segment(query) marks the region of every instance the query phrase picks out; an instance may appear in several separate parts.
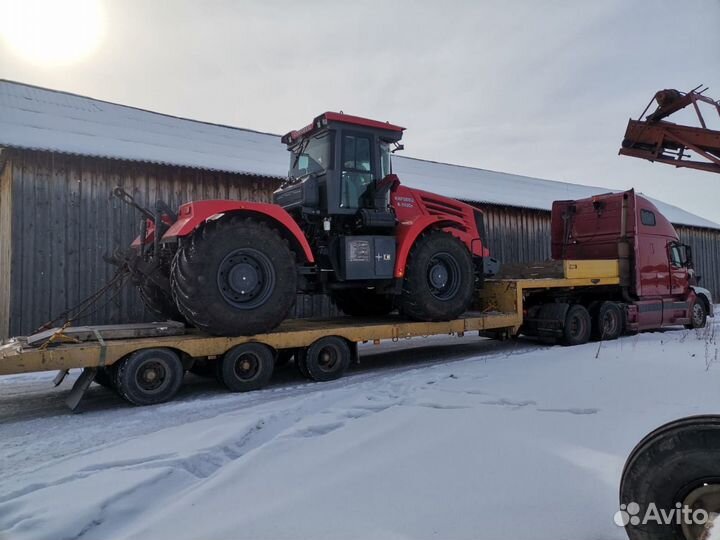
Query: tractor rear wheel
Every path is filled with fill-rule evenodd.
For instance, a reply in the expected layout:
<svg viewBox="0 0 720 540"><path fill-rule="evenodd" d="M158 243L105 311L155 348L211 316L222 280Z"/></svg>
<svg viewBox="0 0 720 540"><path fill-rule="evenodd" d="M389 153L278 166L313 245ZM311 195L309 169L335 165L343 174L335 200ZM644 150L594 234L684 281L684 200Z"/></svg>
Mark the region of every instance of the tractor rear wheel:
<svg viewBox="0 0 720 540"><path fill-rule="evenodd" d="M344 313L351 316L383 316L389 314L395 308L394 303L394 296L385 294L378 294L371 290L360 288L353 289L341 289L332 292L332 299L336 306Z"/></svg>
<svg viewBox="0 0 720 540"><path fill-rule="evenodd" d="M159 317L163 320L170 320L184 322L186 321L178 309L174 301L170 292L164 290L146 278L137 286L139 294L144 305L151 313Z"/></svg>
<svg viewBox="0 0 720 540"><path fill-rule="evenodd" d="M186 319L202 330L215 335L251 335L270 331L286 318L295 300L297 285L297 275L293 253L281 235L265 223L252 218L235 217L227 220L206 223L178 251L174 259L171 274L172 293L177 306Z"/></svg>
<svg viewBox="0 0 720 540"><path fill-rule="evenodd" d="M470 307L474 291L475 279L471 255L465 245L451 234L438 230L432 230L422 235L416 242L412 249L407 263L402 293L400 297L400 309L403 314L413 319L428 321L452 320L458 317Z"/></svg>

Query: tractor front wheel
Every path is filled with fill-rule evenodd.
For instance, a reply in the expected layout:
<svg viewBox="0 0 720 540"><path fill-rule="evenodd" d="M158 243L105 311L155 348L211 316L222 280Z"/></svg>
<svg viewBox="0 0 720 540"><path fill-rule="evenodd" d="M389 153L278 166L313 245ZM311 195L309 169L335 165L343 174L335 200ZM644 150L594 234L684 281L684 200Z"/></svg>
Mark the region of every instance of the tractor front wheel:
<svg viewBox="0 0 720 540"><path fill-rule="evenodd" d="M402 293L400 299L400 309L403 314L413 319L427 321L454 320L469 308L473 297L475 278L471 256L465 245L451 234L438 230L433 230L422 235L416 242L412 249L407 263Z"/></svg>
<svg viewBox="0 0 720 540"><path fill-rule="evenodd" d="M227 220L206 223L178 251L173 262L171 281L173 296L181 313L197 327L211 334L229 336L258 334L270 331L286 318L296 298L297 276L293 252L279 233L263 222L250 218L235 217Z"/></svg>

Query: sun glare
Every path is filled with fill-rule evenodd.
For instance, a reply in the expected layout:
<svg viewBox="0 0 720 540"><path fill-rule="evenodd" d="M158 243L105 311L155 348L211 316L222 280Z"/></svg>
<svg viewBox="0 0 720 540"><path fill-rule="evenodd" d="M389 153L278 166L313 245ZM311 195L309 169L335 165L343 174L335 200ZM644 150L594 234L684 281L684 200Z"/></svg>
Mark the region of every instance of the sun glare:
<svg viewBox="0 0 720 540"><path fill-rule="evenodd" d="M0 37L6 46L27 61L47 66L69 64L83 59L90 55L98 46L104 33L104 20L102 7L99 0L0 0Z"/></svg>

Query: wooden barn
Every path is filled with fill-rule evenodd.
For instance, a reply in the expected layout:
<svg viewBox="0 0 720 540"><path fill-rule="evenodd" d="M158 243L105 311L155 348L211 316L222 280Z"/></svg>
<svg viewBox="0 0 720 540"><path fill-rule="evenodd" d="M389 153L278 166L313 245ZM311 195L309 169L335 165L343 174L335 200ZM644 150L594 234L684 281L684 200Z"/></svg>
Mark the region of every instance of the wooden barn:
<svg viewBox="0 0 720 540"><path fill-rule="evenodd" d="M111 279L115 270L103 257L129 244L139 230L140 214L109 194L115 186L121 186L144 205L161 198L172 207L193 199L232 198L267 201L286 173L289 157L277 135L184 119L0 79L0 338L27 334L96 291ZM609 191L604 188L563 183L403 157L393 157L393 169L406 184L468 201L485 210L489 248L500 261L525 262L550 257L549 209L553 200L578 198ZM693 246L702 285L720 294L720 225L656 200L658 206L678 228L682 240ZM98 305L87 312L79 322L118 323L150 319L133 288L110 290ZM296 317L333 313L335 309L326 297L300 296L295 309Z"/></svg>

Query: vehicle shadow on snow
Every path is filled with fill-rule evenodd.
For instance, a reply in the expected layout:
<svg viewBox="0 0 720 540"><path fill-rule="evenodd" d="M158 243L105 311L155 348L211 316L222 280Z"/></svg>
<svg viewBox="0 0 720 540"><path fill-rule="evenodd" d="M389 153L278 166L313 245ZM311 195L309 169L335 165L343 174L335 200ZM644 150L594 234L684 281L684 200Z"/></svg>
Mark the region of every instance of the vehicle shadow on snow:
<svg viewBox="0 0 720 540"><path fill-rule="evenodd" d="M476 356L483 357L504 356L539 348L545 345L524 339L503 342L468 336L464 338L427 338L384 343L378 346L367 344L360 346L360 363L352 365L342 380L326 383L314 383L301 376L292 362L277 368L269 385L264 389L243 394L261 399L266 393L268 397L282 397L284 389L301 389L306 386L308 391L316 391L324 386L332 387L390 372L400 372L442 363L460 361ZM11 392L0 394L0 425L39 418L71 414L64 402L80 370L75 370L59 388L53 388L49 380L37 380L21 384ZM189 403L196 400L203 400L232 395L217 380L187 373L182 386L172 403ZM77 412L82 414L134 407L111 390L93 383L88 390Z"/></svg>

